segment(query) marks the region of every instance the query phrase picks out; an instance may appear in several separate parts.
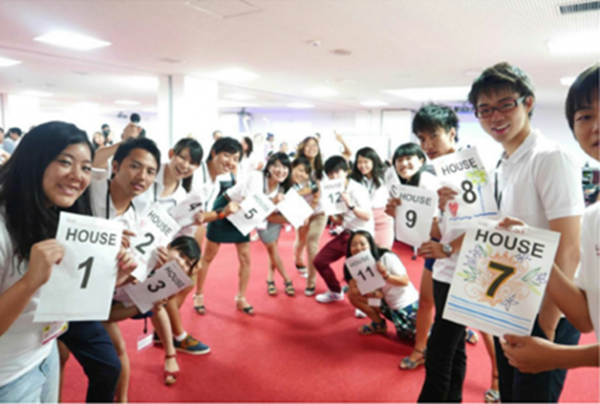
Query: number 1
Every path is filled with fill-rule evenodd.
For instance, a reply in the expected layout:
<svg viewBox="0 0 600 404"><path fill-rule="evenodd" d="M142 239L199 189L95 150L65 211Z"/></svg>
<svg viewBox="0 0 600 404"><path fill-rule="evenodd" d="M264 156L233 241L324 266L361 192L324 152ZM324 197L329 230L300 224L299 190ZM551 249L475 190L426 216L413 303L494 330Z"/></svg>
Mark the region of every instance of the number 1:
<svg viewBox="0 0 600 404"><path fill-rule="evenodd" d="M514 274L515 268L492 261L487 265L490 270L502 272L492 283L485 294L489 297L494 298L496 293L498 289L508 278Z"/></svg>
<svg viewBox="0 0 600 404"><path fill-rule="evenodd" d="M88 259L80 264L78 268L79 269L85 268L85 272L83 278L80 288L84 289L87 287L94 259L94 257L89 257Z"/></svg>

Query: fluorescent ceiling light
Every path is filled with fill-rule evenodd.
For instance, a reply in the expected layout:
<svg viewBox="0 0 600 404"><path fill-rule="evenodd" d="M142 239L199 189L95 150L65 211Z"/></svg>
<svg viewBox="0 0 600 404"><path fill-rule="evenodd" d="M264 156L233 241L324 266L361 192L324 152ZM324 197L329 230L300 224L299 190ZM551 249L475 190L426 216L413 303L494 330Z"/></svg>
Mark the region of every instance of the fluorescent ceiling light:
<svg viewBox="0 0 600 404"><path fill-rule="evenodd" d="M466 100L471 87L466 86L464 87L442 87L420 88L414 88L394 90L383 90L384 93L420 102L431 101L445 101Z"/></svg>
<svg viewBox="0 0 600 404"><path fill-rule="evenodd" d="M309 103L299 102L294 102L296 103L291 103L287 104L287 107L291 108L300 109L307 109L314 108L314 105Z"/></svg>
<svg viewBox="0 0 600 404"><path fill-rule="evenodd" d="M34 38L35 41L42 42L61 47L78 50L90 50L108 46L112 44L111 43L83 35L66 31L54 31L47 34Z"/></svg>
<svg viewBox="0 0 600 404"><path fill-rule="evenodd" d="M218 100L216 105L220 108L234 108L253 107L257 107L261 105L255 103L249 102L238 101L222 100Z"/></svg>
<svg viewBox="0 0 600 404"><path fill-rule="evenodd" d="M587 33L583 33L566 36L559 39L548 40L546 44L551 54L558 55L589 54L600 54L600 33L596 32L589 32Z"/></svg>
<svg viewBox="0 0 600 404"><path fill-rule="evenodd" d="M560 83L564 86L571 86L574 82L576 79L577 78L573 76L571 77L564 77L560 79Z"/></svg>
<svg viewBox="0 0 600 404"><path fill-rule="evenodd" d="M216 80L227 82L246 82L254 80L260 77L258 74L239 68L233 68L229 69L222 70L212 75Z"/></svg>
<svg viewBox="0 0 600 404"><path fill-rule="evenodd" d="M232 93L230 94L224 95L224 98L232 99L235 100L242 101L254 99L257 97L248 94L240 93Z"/></svg>
<svg viewBox="0 0 600 404"><path fill-rule="evenodd" d="M142 102L131 100L116 100L114 103L118 105L130 106L134 106L142 104L140 103Z"/></svg>
<svg viewBox="0 0 600 404"><path fill-rule="evenodd" d="M8 67L20 64L23 62L7 58L0 57L0 67Z"/></svg>
<svg viewBox="0 0 600 404"><path fill-rule="evenodd" d="M305 93L316 97L322 97L335 96L340 94L336 91L330 88L315 88L307 90L306 89Z"/></svg>
<svg viewBox="0 0 600 404"><path fill-rule="evenodd" d="M387 104L389 103L379 100L369 100L367 101L361 102L360 105L367 107L381 107L389 105Z"/></svg>
<svg viewBox="0 0 600 404"><path fill-rule="evenodd" d="M125 77L118 77L115 81L122 85L139 90L146 91L156 91L159 86L159 80L157 77L149 76L127 76Z"/></svg>
<svg viewBox="0 0 600 404"><path fill-rule="evenodd" d="M34 90L26 90L21 92L21 95L25 96L34 97L41 97L39 98L51 97L55 95L53 93L45 92Z"/></svg>
<svg viewBox="0 0 600 404"><path fill-rule="evenodd" d="M87 102L79 102L74 105L76 109L81 109L85 110L90 109L95 109L99 107L101 105L97 103Z"/></svg>

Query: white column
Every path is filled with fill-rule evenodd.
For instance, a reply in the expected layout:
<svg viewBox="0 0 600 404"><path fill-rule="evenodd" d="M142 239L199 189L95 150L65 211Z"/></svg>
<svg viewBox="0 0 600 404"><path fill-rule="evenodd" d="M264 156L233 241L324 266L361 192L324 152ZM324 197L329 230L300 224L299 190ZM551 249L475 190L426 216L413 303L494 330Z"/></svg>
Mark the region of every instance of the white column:
<svg viewBox="0 0 600 404"><path fill-rule="evenodd" d="M32 125L36 125L42 123L34 120L38 118L40 100L36 97L32 97L9 94L3 98L5 102L4 109L4 122L7 127L5 130L11 127L19 127L25 134Z"/></svg>

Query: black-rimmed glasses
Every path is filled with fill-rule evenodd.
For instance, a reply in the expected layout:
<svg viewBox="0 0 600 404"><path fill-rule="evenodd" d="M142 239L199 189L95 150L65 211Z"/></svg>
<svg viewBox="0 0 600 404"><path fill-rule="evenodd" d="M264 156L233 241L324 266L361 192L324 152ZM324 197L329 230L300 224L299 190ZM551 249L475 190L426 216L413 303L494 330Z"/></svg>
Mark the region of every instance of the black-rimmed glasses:
<svg viewBox="0 0 600 404"><path fill-rule="evenodd" d="M502 102L500 105L494 107L490 106L486 106L481 108L476 108L474 112L477 118L487 118L492 116L495 110L499 112L504 113L508 112L516 108L519 104L523 102L527 96L523 96L515 100L507 101Z"/></svg>

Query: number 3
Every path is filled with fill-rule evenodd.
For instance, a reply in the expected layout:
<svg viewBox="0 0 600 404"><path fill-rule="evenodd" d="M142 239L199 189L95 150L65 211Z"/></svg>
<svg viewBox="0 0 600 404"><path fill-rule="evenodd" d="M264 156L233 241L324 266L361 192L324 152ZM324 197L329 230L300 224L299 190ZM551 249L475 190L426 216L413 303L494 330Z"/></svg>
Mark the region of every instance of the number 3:
<svg viewBox="0 0 600 404"><path fill-rule="evenodd" d="M161 280L159 280L156 286L149 284L147 288L151 293L154 293L161 289L166 287L166 284Z"/></svg>

